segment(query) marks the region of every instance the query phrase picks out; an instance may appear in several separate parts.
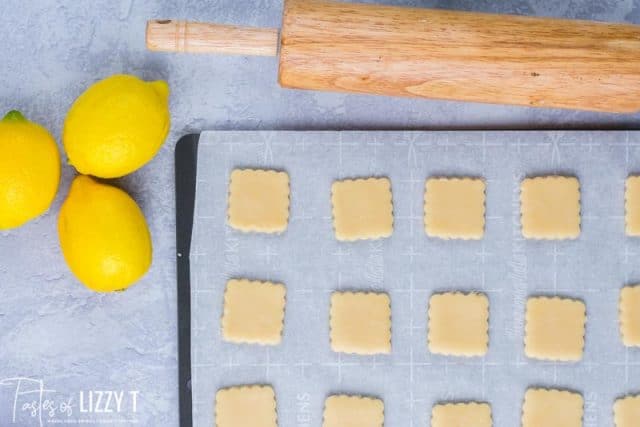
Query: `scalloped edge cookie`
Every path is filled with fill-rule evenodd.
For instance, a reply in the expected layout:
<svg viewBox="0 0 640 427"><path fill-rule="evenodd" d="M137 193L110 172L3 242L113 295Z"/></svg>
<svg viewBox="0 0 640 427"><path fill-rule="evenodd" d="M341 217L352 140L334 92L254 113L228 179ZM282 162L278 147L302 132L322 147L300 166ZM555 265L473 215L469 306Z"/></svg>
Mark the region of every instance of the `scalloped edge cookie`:
<svg viewBox="0 0 640 427"><path fill-rule="evenodd" d="M528 239L539 239L552 240L575 239L579 237L581 230L581 204L580 183L576 176L567 176L551 175L526 178L521 183L521 191L520 195L522 235Z"/></svg>
<svg viewBox="0 0 640 427"><path fill-rule="evenodd" d="M334 181L331 188L332 213L334 232L337 240L344 241L350 241L385 238L392 236L394 223L392 189L390 180L384 176L367 178L347 179Z"/></svg>
<svg viewBox="0 0 640 427"><path fill-rule="evenodd" d="M617 399L614 404L614 418L616 427L637 427L638 420L640 420L640 394L635 395L630 395Z"/></svg>
<svg viewBox="0 0 640 427"><path fill-rule="evenodd" d="M535 359L555 361L574 362L581 360L584 352L586 324L587 318L585 304L582 300L555 296L537 296L528 298L526 305L526 319L524 344L526 357ZM545 328L540 329L541 325ZM554 320L553 324L549 323Z"/></svg>
<svg viewBox="0 0 640 427"><path fill-rule="evenodd" d="M245 232L276 233L284 232L288 226L290 199L290 186L289 175L283 171L260 169L234 169L230 176L228 199L227 222L233 228Z"/></svg>
<svg viewBox="0 0 640 427"><path fill-rule="evenodd" d="M486 294L479 292L468 292L452 291L435 293L429 298L428 317L428 347L431 353L452 356L462 356L466 357L483 356L488 352L489 340L489 300ZM471 310L475 310L472 317Z"/></svg>
<svg viewBox="0 0 640 427"><path fill-rule="evenodd" d="M239 386L233 386L220 389L216 392L214 413L215 412L216 427L277 427L277 405L275 393L273 389L270 385L243 385Z"/></svg>
<svg viewBox="0 0 640 427"><path fill-rule="evenodd" d="M336 394L326 398L323 414L323 427L339 427L348 426L369 427L383 427L384 423L384 402L380 399L358 395Z"/></svg>
<svg viewBox="0 0 640 427"><path fill-rule="evenodd" d="M625 232L627 236L640 237L640 176L632 175L627 177L625 184Z"/></svg>
<svg viewBox="0 0 640 427"><path fill-rule="evenodd" d="M425 232L428 236L446 239L478 240L483 238L485 226L485 215L486 183L482 178L462 177L433 177L426 180L424 198L424 220Z"/></svg>
<svg viewBox="0 0 640 427"><path fill-rule="evenodd" d="M539 388L529 388L525 394L522 411L521 427L582 427L583 414L584 410L584 400L581 394L572 391L555 389Z"/></svg>
<svg viewBox="0 0 640 427"><path fill-rule="evenodd" d="M286 289L284 284L243 279L230 279L227 283L224 295L224 304L221 322L223 339L228 342L239 343L269 345L276 345L281 342L284 325L286 298Z"/></svg>
<svg viewBox="0 0 640 427"><path fill-rule="evenodd" d="M624 345L630 347L640 347L640 285L631 285L623 287L620 293L619 308L619 317L621 337Z"/></svg>
<svg viewBox="0 0 640 427"><path fill-rule="evenodd" d="M432 409L431 416L431 427L457 427L461 426L486 427L492 427L492 415L491 406L485 402L479 402L472 401L468 402L448 402L435 404Z"/></svg>
<svg viewBox="0 0 640 427"><path fill-rule="evenodd" d="M391 317L390 296L384 292L378 292L336 291L331 294L330 319L330 342L332 350L336 352L364 355L387 354L391 352Z"/></svg>

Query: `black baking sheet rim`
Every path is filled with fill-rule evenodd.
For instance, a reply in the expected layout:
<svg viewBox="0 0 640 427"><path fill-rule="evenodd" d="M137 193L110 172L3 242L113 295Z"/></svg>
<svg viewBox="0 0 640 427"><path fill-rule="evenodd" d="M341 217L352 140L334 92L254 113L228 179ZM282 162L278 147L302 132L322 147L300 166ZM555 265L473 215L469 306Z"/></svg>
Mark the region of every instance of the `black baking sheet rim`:
<svg viewBox="0 0 640 427"><path fill-rule="evenodd" d="M190 253L194 216L194 210L196 190L197 163L199 134L189 134L182 137L177 143L175 149L175 180L176 202L176 251L177 273L177 311L178 343L178 374L179 396L179 419L181 427L193 427L192 408L191 367L191 312Z"/></svg>

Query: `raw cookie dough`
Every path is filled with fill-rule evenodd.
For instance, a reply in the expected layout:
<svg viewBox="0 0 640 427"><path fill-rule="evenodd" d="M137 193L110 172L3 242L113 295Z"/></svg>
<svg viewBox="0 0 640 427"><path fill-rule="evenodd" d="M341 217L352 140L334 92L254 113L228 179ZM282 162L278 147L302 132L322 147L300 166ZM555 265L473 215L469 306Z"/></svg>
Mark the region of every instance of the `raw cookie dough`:
<svg viewBox="0 0 640 427"><path fill-rule="evenodd" d="M271 386L251 385L253 386L241 386L222 389L216 393L215 411L216 427L277 427L277 420L276 401L274 392Z"/></svg>
<svg viewBox="0 0 640 427"><path fill-rule="evenodd" d="M619 312L620 314L620 323L622 339L625 346L640 346L640 285L624 287L621 292Z"/></svg>
<svg viewBox="0 0 640 427"><path fill-rule="evenodd" d="M526 178L521 185L521 213L522 233L525 238L538 239L568 239L577 238L580 233L580 193L579 182L575 177L553 176Z"/></svg>
<svg viewBox="0 0 640 427"><path fill-rule="evenodd" d="M526 309L525 353L527 357L546 360L563 361L579 361L583 356L586 315L585 305L582 301L556 297L536 297L528 299Z"/></svg>
<svg viewBox="0 0 640 427"><path fill-rule="evenodd" d="M465 427L469 426L478 427L492 427L492 421L491 406L485 403L468 402L470 403L457 403L437 404L433 406L431 420L431 427Z"/></svg>
<svg viewBox="0 0 640 427"><path fill-rule="evenodd" d="M528 389L525 395L522 417L522 427L582 427L583 409L583 399L580 394L562 390L542 389Z"/></svg>
<svg viewBox="0 0 640 427"><path fill-rule="evenodd" d="M352 241L362 239L374 239L391 236L393 229L393 212L391 184L388 178L371 178L367 179L351 179L334 182L332 186L332 198L333 220L336 239L343 241Z"/></svg>
<svg viewBox="0 0 640 427"><path fill-rule="evenodd" d="M229 189L228 212L228 222L231 227L247 232L249 231L271 233L282 232L287 228L289 213L289 178L288 173L270 170L235 169L231 174Z"/></svg>
<svg viewBox="0 0 640 427"><path fill-rule="evenodd" d="M487 353L489 340L488 331L489 303L487 295L476 293L465 294L458 292L433 294L430 299L428 314L429 319L428 334L428 345L430 352L438 354L460 356L481 356Z"/></svg>
<svg viewBox="0 0 640 427"><path fill-rule="evenodd" d="M285 287L281 284L276 284L268 282L252 281L244 279L233 279L228 281L224 298L224 307L222 321L222 335L224 340L239 343L251 343L275 345L280 343L282 334L285 304Z"/></svg>
<svg viewBox="0 0 640 427"><path fill-rule="evenodd" d="M628 396L615 401L614 408L615 427L638 427L640 420L640 394L635 396Z"/></svg>
<svg viewBox="0 0 640 427"><path fill-rule="evenodd" d="M323 427L383 427L384 423L384 405L382 400L373 398L357 396L341 395L332 395L327 398L325 402L323 421Z"/></svg>
<svg viewBox="0 0 640 427"><path fill-rule="evenodd" d="M390 297L384 293L360 292L334 292L331 297L330 322L331 347L333 351L366 355L391 353L391 320Z"/></svg>
<svg viewBox="0 0 640 427"><path fill-rule="evenodd" d="M462 178L431 178L426 181L425 187L424 210L425 231L428 236L446 239L456 238L463 239L481 239L484 233L485 219L485 183L482 179Z"/></svg>
<svg viewBox="0 0 640 427"><path fill-rule="evenodd" d="M626 179L625 202L625 226L626 234L630 236L640 236L640 176L631 176Z"/></svg>

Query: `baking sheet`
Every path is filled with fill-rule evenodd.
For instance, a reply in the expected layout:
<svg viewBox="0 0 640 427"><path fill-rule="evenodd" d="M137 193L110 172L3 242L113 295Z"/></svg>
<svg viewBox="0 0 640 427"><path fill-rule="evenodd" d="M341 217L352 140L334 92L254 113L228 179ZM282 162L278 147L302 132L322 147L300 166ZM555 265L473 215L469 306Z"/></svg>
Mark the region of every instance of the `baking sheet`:
<svg viewBox="0 0 640 427"><path fill-rule="evenodd" d="M640 390L640 350L623 348L618 329L618 301L620 287L640 280L640 240L624 236L624 181L629 173L640 172L640 132L474 132L231 132L203 132L199 141L194 229L191 253L192 331L192 378L194 426L214 426L214 394L219 388L241 384L270 383L276 391L279 426L284 427L321 426L324 399L331 393L349 393L375 396L385 400L385 426L429 426L432 404L444 401L485 401L491 404L495 426L520 426L522 399L529 385L568 389L582 393L585 400L584 426L613 426L612 406L615 398ZM288 289L283 342L275 347L230 344L221 340L220 321L226 280L237 277L283 282ZM229 172L238 167L273 168L288 171L291 181L290 225L283 235L246 234L230 229L225 222ZM582 363L554 363L527 359L523 352L524 310L527 296L553 294L582 299L587 305L586 347ZM519 183L526 176L557 173L576 175L581 182L582 234L576 241L528 241L521 238L519 218ZM427 303L431 293L451 290L486 292L490 300L490 347L486 357L460 358L435 355L427 351ZM329 297L334 290L372 290L390 293L392 310L392 354L370 357L332 353L329 344ZM425 178L436 175L482 176L487 181L485 238L480 241L445 241L427 237L423 230L423 195ZM386 176L393 182L394 236L383 240L342 243L335 240L331 220L330 185L336 178Z"/></svg>

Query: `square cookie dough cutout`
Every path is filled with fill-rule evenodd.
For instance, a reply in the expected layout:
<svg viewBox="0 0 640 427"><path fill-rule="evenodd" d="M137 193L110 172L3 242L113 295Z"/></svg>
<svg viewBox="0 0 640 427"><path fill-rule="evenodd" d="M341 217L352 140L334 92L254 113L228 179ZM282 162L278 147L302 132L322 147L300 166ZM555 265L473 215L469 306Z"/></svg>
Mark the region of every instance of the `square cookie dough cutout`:
<svg viewBox="0 0 640 427"><path fill-rule="evenodd" d="M431 352L437 354L459 356L481 356L487 353L489 338L488 330L489 306L489 301L485 294L473 293L466 294L458 292L449 292L432 295L429 302L428 346Z"/></svg>
<svg viewBox="0 0 640 427"><path fill-rule="evenodd" d="M369 178L367 179L349 179L334 182L332 186L332 205L334 229L336 238L341 241L350 241L382 238L391 236L393 229L393 210L391 184L388 178Z"/></svg>
<svg viewBox="0 0 640 427"><path fill-rule="evenodd" d="M236 169L231 172L228 201L228 222L231 227L246 232L278 233L285 231L288 225L290 196L289 177L286 172L271 170Z"/></svg>
<svg viewBox="0 0 640 427"><path fill-rule="evenodd" d="M323 427L383 427L384 423L384 404L382 400L374 398L349 395L333 395L326 398L323 419Z"/></svg>
<svg viewBox="0 0 640 427"><path fill-rule="evenodd" d="M257 385L250 386L240 386L221 389L216 393L215 408L216 427L277 427L277 415L275 394L273 388L269 386Z"/></svg>
<svg viewBox="0 0 640 427"><path fill-rule="evenodd" d="M228 281L225 292L222 322L222 335L224 340L228 342L270 345L275 345L281 343L285 309L285 297L286 291L284 285L269 282L251 281L244 279L233 279Z"/></svg>
<svg viewBox="0 0 640 427"><path fill-rule="evenodd" d="M428 236L446 239L481 239L484 233L485 221L485 183L482 179L472 178L431 178L426 181L424 201L424 217L425 231Z"/></svg>
<svg viewBox="0 0 640 427"><path fill-rule="evenodd" d="M546 176L542 177L528 178L522 181L521 188L521 217L522 233L525 238L534 239L549 239L556 240L577 238L580 234L580 191L578 179L574 177L556 176Z"/></svg>
<svg viewBox="0 0 640 427"><path fill-rule="evenodd" d="M535 388L530 388L526 393L524 399L524 404L522 410L522 427L582 427L582 418L584 402L580 394L562 390L554 390Z"/></svg>
<svg viewBox="0 0 640 427"><path fill-rule="evenodd" d="M462 426L485 427L492 427L492 417L490 405L486 403L468 402L470 403L457 403L435 404L432 410L431 423L431 427L458 427Z"/></svg>
<svg viewBox="0 0 640 427"><path fill-rule="evenodd" d="M331 297L330 320L330 334L332 351L364 355L385 354L391 353L391 318L390 297L384 293L362 292L334 292Z"/></svg>
<svg viewBox="0 0 640 427"><path fill-rule="evenodd" d="M640 236L640 176L629 176L626 181L625 196L625 230L627 235L638 237Z"/></svg>
<svg viewBox="0 0 640 427"><path fill-rule="evenodd" d="M622 340L625 346L640 346L640 285L624 287L621 292L619 312L620 320L620 324Z"/></svg>
<svg viewBox="0 0 640 427"><path fill-rule="evenodd" d="M633 396L629 396L616 400L614 407L614 411L615 427L637 427L640 422L640 395Z"/></svg>
<svg viewBox="0 0 640 427"><path fill-rule="evenodd" d="M537 359L559 361L578 361L582 359L584 346L586 315L586 307L582 301L556 297L534 297L528 299L526 309L525 353L527 357Z"/></svg>

